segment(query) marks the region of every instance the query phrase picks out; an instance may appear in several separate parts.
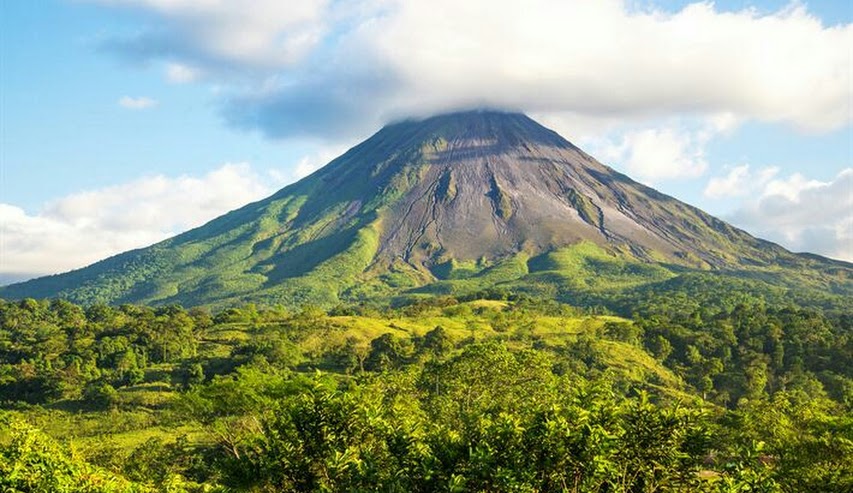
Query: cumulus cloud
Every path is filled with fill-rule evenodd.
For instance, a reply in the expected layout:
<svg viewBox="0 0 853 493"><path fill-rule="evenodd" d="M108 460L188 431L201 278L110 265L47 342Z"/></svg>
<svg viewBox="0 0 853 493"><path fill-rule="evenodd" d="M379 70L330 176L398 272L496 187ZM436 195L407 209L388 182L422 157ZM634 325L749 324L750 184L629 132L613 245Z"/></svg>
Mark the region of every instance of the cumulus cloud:
<svg viewBox="0 0 853 493"><path fill-rule="evenodd" d="M666 180L695 178L704 174L709 167L706 156L706 147L714 138L731 132L740 121L729 113L690 118L673 118L643 122L616 122L601 118L595 119L559 116L545 118L546 122L563 135L573 136L575 143L605 163L619 168L635 178L650 184Z"/></svg>
<svg viewBox="0 0 853 493"><path fill-rule="evenodd" d="M636 8L636 3L619 0L574 1L552 0L394 0L285 2L261 0L248 9L240 3L200 0L95 0L141 11L155 18L155 27L131 38L112 41L112 47L125 55L142 59L167 59L221 75L231 87L222 112L236 126L259 129L274 138L303 133L336 137L347 130L356 133L390 118L475 106L488 106L536 112L565 112L618 119L680 114L731 114L739 118L785 123L810 132L838 128L851 120L851 62L849 46L853 45L853 24L826 26L797 2L772 14L750 9L733 12L721 11L712 2L691 4L675 12ZM656 138L678 147L679 135L635 135L640 143Z"/></svg>
<svg viewBox="0 0 853 493"><path fill-rule="evenodd" d="M84 266L101 259L131 249L146 246L203 223L226 212L268 195L280 183L275 177L255 173L247 163L224 165L200 177L186 176L173 177L157 176L141 178L128 183L70 195L48 203L39 212L32 214L11 204L0 204L0 281L16 281L35 276L60 272Z"/></svg>
<svg viewBox="0 0 853 493"><path fill-rule="evenodd" d="M147 97L137 97L123 96L118 101L119 105L124 108L134 110L141 110L150 108L155 106L159 103L157 100Z"/></svg>
<svg viewBox="0 0 853 493"><path fill-rule="evenodd" d="M796 174L780 179L770 179L756 190L757 198L748 201L726 219L760 237L775 241L794 251L806 251L853 262L853 168L846 168L831 181L821 182Z"/></svg>
<svg viewBox="0 0 853 493"><path fill-rule="evenodd" d="M708 183L703 192L706 197L715 199L731 197L740 197L758 191L760 192L779 172L779 168L775 167L766 167L754 172L750 169L750 165L744 165L731 167L728 174L724 176L711 178Z"/></svg>
<svg viewBox="0 0 853 493"><path fill-rule="evenodd" d="M704 146L707 138L678 128L662 127L627 131L617 141L609 143L596 151L596 145L592 146L591 150L604 161L617 164L632 176L648 183L663 179L682 178L692 178L702 175L707 168Z"/></svg>

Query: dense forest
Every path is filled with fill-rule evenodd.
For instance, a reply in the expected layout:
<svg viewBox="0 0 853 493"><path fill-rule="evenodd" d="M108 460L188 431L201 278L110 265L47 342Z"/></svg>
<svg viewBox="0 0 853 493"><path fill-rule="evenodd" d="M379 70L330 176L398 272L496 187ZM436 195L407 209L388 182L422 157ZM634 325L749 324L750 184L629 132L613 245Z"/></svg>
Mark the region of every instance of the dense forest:
<svg viewBox="0 0 853 493"><path fill-rule="evenodd" d="M585 492L641 492L664 491L748 492L853 491L853 319L837 305L797 304L705 285L706 300L683 287L681 294L648 292L632 306L580 308L495 289L464 297L429 297L392 306L341 306L327 311L309 305L297 310L248 304L214 313L201 308L79 305L60 300L0 301L0 490L13 492L448 491Z"/></svg>

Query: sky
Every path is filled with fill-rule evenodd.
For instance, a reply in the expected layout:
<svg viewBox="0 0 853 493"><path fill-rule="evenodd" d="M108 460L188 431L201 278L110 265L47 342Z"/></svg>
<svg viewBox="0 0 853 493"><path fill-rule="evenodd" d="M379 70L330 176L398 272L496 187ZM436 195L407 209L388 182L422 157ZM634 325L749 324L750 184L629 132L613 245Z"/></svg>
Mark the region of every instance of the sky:
<svg viewBox="0 0 853 493"><path fill-rule="evenodd" d="M293 0L41 0L37 2L0 0L0 284L82 267L107 256L160 241L269 194L317 169L388 122L474 107L524 111L615 169L787 248L853 261L853 1L833 0L791 2L774 0L698 2L675 0Z"/></svg>

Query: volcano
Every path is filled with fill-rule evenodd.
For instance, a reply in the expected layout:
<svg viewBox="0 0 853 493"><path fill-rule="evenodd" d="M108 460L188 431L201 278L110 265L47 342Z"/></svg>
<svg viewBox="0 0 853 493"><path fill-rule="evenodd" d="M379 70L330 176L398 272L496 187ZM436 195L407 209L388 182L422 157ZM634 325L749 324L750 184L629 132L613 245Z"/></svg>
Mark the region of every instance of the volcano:
<svg viewBox="0 0 853 493"><path fill-rule="evenodd" d="M849 288L850 265L810 255L794 254L775 244L754 237L698 209L641 184L599 162L568 141L523 114L492 111L468 111L391 124L309 176L260 201L246 205L197 228L146 248L127 252L68 273L40 278L3 288L2 297L63 297L79 303L124 303L214 305L250 301L296 305L309 302L324 305L406 294L456 293L502 285L573 282L571 267L583 263L585 275L595 277L617 268L627 284L662 280L687 269L752 274L788 269L812 271L819 282L828 273Z"/></svg>

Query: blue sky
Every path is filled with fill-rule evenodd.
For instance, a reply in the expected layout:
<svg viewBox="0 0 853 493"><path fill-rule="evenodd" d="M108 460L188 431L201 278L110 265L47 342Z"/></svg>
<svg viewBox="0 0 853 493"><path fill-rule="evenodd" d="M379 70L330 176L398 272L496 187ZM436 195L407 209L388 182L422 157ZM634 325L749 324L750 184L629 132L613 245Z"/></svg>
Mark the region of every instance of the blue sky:
<svg viewBox="0 0 853 493"><path fill-rule="evenodd" d="M175 84L164 78L154 63L132 63L109 53L102 43L112 35L138 29L134 17L86 3L45 0L37 2L3 2L0 29L2 33L3 153L3 201L21 206L35 213L46 201L71 193L125 182L146 174L200 174L224 162L248 161L260 168L284 168L309 151L307 147L268 140L256 133L235 131L217 117L212 89L203 85ZM156 98L157 106L133 112L117 103L124 96Z"/></svg>
<svg viewBox="0 0 853 493"><path fill-rule="evenodd" d="M248 10L243 2L185 0L0 1L0 283L77 268L109 255L155 242L265 195L310 172L390 120L478 106L522 109L618 170L789 248L853 260L853 125L853 47L852 2L717 1L713 4L663 0L531 1L470 1L461 6L446 0L287 1L257 0Z"/></svg>

